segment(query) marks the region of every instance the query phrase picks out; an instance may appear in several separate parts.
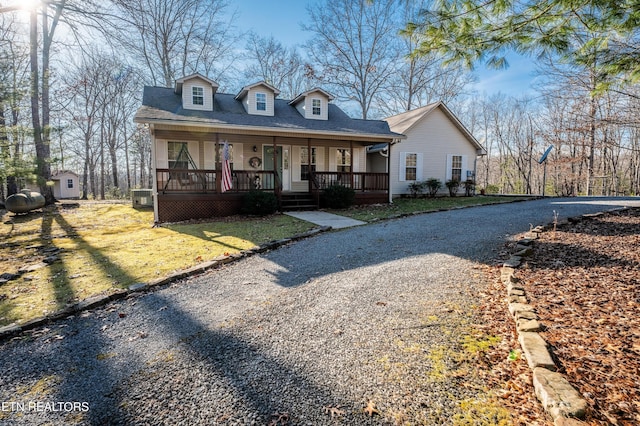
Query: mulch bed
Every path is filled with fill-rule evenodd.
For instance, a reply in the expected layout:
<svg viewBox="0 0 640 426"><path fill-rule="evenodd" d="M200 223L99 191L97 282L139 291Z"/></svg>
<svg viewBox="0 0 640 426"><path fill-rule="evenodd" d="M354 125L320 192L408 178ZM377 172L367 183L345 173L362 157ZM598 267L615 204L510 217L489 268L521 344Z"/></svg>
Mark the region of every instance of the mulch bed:
<svg viewBox="0 0 640 426"><path fill-rule="evenodd" d="M640 209L629 209L584 219L577 223L557 226L557 230L543 233L535 243L534 253L517 272L517 277L523 281L527 295L546 329L541 335L551 346L561 371L588 402L589 408L586 421L593 425L640 425Z"/></svg>

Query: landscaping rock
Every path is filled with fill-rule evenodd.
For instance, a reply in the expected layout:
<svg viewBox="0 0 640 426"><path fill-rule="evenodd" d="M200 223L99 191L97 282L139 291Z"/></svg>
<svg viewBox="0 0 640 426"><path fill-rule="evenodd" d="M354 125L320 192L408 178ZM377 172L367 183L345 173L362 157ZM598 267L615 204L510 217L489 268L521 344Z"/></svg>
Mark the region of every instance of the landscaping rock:
<svg viewBox="0 0 640 426"><path fill-rule="evenodd" d="M586 423L577 419L573 418L562 417L558 417L554 422L554 426L584 426L587 424Z"/></svg>
<svg viewBox="0 0 640 426"><path fill-rule="evenodd" d="M555 372L556 367L550 354L547 348L547 345L543 338L537 333L533 332L519 332L519 341L525 356L529 365L532 370L539 367L542 367Z"/></svg>
<svg viewBox="0 0 640 426"><path fill-rule="evenodd" d="M533 312L534 310L533 306L529 305L530 304L516 303L509 303L508 308L512 316L517 317L519 313L524 312Z"/></svg>
<svg viewBox="0 0 640 426"><path fill-rule="evenodd" d="M547 412L555 419L565 417L584 418L586 411L587 403L562 375L544 368L534 368L533 375L533 383L537 398L539 399ZM571 425L564 420L560 424L567 425Z"/></svg>
<svg viewBox="0 0 640 426"><path fill-rule="evenodd" d="M521 311L517 313L516 313L515 317L516 321L525 320L529 320L538 319L538 317L536 313L532 311Z"/></svg>
<svg viewBox="0 0 640 426"><path fill-rule="evenodd" d="M535 319L521 319L516 322L517 326L517 330L520 332L537 332L541 330L541 326L539 322Z"/></svg>
<svg viewBox="0 0 640 426"><path fill-rule="evenodd" d="M17 271L21 274L23 274L28 272L32 272L45 267L49 265L43 262L38 263L22 267Z"/></svg>
<svg viewBox="0 0 640 426"><path fill-rule="evenodd" d="M519 267L521 263L522 257L518 256L511 256L504 264L503 266L508 267L515 268Z"/></svg>
<svg viewBox="0 0 640 426"><path fill-rule="evenodd" d="M20 274L6 273L4 273L0 275L0 280L5 280L5 282L6 282L17 279L20 277Z"/></svg>
<svg viewBox="0 0 640 426"><path fill-rule="evenodd" d="M50 264L60 261L60 257L57 255L52 255L43 259L43 262L47 264Z"/></svg>

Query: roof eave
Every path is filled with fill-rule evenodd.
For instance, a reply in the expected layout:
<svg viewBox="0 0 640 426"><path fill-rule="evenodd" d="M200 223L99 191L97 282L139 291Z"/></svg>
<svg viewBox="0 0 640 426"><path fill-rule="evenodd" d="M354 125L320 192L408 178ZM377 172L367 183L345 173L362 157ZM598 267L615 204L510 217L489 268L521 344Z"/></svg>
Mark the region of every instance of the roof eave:
<svg viewBox="0 0 640 426"><path fill-rule="evenodd" d="M352 137L390 141L392 142L398 139L406 139L406 136L402 134L392 133L385 135L370 133L360 133L342 132L284 127L280 128L264 126L255 126L239 125L182 120L157 119L140 117L134 117L134 122L141 124L153 124L174 125L235 130L248 130L258 132L293 133L303 135L315 135L320 136L324 135L336 137Z"/></svg>

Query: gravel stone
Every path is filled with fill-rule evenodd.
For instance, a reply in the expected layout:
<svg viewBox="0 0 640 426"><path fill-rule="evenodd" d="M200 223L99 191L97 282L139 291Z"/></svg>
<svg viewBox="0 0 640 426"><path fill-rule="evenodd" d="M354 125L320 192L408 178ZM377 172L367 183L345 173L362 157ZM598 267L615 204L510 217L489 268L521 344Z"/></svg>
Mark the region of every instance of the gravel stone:
<svg viewBox="0 0 640 426"><path fill-rule="evenodd" d="M479 398L482 386L460 340L474 335L472 314L478 295L487 284L474 267L494 262L505 241L537 224L551 222L554 209L562 216L590 213L639 201L620 199L550 199L416 215L323 234L233 262L194 277L108 303L47 324L0 343L0 403L86 402L88 410L1 411L0 423L20 425L68 424L159 425L260 425L269 424L322 425L345 424L372 425L401 423L452 424L462 401Z"/></svg>

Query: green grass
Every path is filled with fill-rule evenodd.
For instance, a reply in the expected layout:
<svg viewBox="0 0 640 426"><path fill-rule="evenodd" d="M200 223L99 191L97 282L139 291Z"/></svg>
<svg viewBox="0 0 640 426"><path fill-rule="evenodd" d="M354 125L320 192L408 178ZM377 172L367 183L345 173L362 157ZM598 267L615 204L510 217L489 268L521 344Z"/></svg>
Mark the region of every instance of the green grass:
<svg viewBox="0 0 640 426"><path fill-rule="evenodd" d="M369 206L356 206L343 210L332 210L332 212L363 221L368 222L385 219L399 215L417 212L429 212L459 207L511 202L532 198L530 197L511 197L489 196L484 196L480 197L448 197L426 198L403 198L397 199L390 205L386 204Z"/></svg>
<svg viewBox="0 0 640 426"><path fill-rule="evenodd" d="M0 326L20 322L51 313L67 305L97 294L107 294L138 282L146 282L215 258L219 255L237 253L270 241L285 238L311 229L315 225L284 215L276 215L258 219L232 218L199 223L175 224L153 228L153 212L136 210L127 204L110 204L82 203L80 207L71 209L54 206L22 216L4 215L0 224L0 273L15 273L22 267L40 263L45 256L39 248L52 248L61 249L58 255L60 260L50 265L22 275L19 279L10 281L0 288Z"/></svg>

